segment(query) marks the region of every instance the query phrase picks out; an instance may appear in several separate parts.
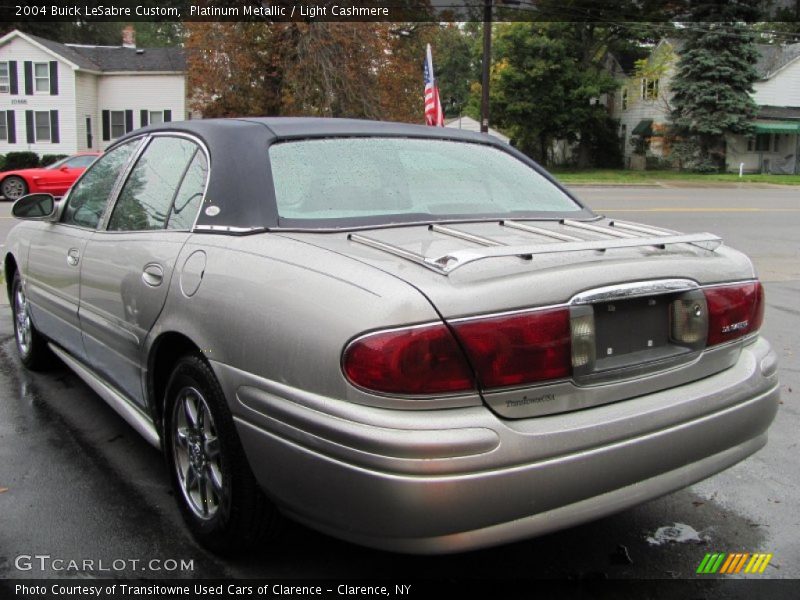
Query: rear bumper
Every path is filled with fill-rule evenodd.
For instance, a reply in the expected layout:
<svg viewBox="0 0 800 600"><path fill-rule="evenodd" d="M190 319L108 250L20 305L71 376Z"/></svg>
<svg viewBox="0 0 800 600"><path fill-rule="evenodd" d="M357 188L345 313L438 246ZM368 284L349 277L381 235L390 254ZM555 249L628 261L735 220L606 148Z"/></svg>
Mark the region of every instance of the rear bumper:
<svg viewBox="0 0 800 600"><path fill-rule="evenodd" d="M431 553L453 552L510 542L595 519L686 486L718 472L754 453L766 443L766 432L775 415L779 398L775 356L765 341L759 340L743 349L737 364L719 374L679 387L588 410L516 421L502 420L484 407L426 411L394 411L360 406L312 395L220 365L214 366L228 395L245 450L258 481L281 508L314 528L365 545L408 552Z"/></svg>

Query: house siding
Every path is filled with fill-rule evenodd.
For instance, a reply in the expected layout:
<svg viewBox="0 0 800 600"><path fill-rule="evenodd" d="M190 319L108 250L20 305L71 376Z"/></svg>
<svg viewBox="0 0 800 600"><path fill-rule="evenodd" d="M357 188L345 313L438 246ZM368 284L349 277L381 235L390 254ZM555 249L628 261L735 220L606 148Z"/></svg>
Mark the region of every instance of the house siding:
<svg viewBox="0 0 800 600"><path fill-rule="evenodd" d="M775 136L775 147L769 151L747 151L748 139L744 136L726 135L726 170L736 172L741 167L743 172L759 172L796 173L800 172L800 162L797 157L800 152L800 136L793 134L780 134ZM800 107L800 59L796 59L783 68L774 73L769 79L755 83L753 98L758 106Z"/></svg>
<svg viewBox="0 0 800 600"><path fill-rule="evenodd" d="M800 107L800 59L796 59L767 80L754 83L754 99L758 105L771 106L785 106Z"/></svg>
<svg viewBox="0 0 800 600"><path fill-rule="evenodd" d="M654 126L667 124L670 116L669 104L671 81L675 73L674 61L678 58L673 56L672 61L658 77L658 96L654 99L646 99L642 97L641 88L641 77L624 77L612 103L612 116L620 121L620 134L626 166L630 164L630 159L634 152L632 130L643 120L652 120ZM653 137L651 141L648 154L659 156L663 155L662 137ZM651 61L660 52L673 52L674 50L669 42L662 42L651 56ZM628 92L627 103L627 108L623 109L622 95L625 88Z"/></svg>
<svg viewBox="0 0 800 600"><path fill-rule="evenodd" d="M15 38L0 47L0 61L17 61L18 94L0 93L0 110L15 110L16 143L11 144L4 140L0 141L0 153L31 151L41 154L69 154L76 150L77 143L75 121L75 88L73 70L69 64L23 39ZM25 61L36 62L57 63L57 94L53 95L49 92L35 92L31 95L25 95ZM58 134L59 142L37 142L29 143L26 128L26 111L53 111L58 111L59 130Z"/></svg>
<svg viewBox="0 0 800 600"><path fill-rule="evenodd" d="M98 113L105 110L114 111L133 111L133 128L137 130L141 126L141 110L158 111L171 110L171 121L185 120L185 78L181 75L129 75L104 75L98 79ZM107 148L114 140L102 140L102 131L98 129L98 142L101 148Z"/></svg>
<svg viewBox="0 0 800 600"><path fill-rule="evenodd" d="M95 151L100 149L100 127L98 105L98 84L96 75L88 73L76 72L75 82L76 94L76 112L77 151ZM91 118L92 136L92 145L88 146L86 120L87 116Z"/></svg>

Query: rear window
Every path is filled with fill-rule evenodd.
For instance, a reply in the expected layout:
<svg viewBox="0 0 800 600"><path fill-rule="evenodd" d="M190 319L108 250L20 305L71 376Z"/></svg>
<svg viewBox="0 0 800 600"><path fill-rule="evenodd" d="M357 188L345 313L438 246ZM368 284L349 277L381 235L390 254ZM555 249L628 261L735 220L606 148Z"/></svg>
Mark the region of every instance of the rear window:
<svg viewBox="0 0 800 600"><path fill-rule="evenodd" d="M442 140L397 138L329 138L278 143L270 147L269 154L280 224L284 226L334 226L450 219L455 218L520 218L581 212L582 208L563 192L535 170L506 152L488 145Z"/></svg>

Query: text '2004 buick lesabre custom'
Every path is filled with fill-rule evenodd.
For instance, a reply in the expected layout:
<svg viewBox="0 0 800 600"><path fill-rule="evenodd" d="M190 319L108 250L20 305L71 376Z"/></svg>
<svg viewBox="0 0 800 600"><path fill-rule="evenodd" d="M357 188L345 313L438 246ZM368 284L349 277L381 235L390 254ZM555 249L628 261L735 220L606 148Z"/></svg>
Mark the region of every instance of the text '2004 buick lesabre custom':
<svg viewBox="0 0 800 600"><path fill-rule="evenodd" d="M378 122L278 118L194 121L147 127L120 139L89 169L59 204L41 193L18 200L13 213L24 220L10 233L4 258L18 350L25 365L40 369L54 352L166 456L180 508L192 532L207 546L222 552L265 539L281 512L320 530L365 545L411 552L453 552L521 539L596 518L691 484L733 465L763 447L779 401L776 356L759 334L764 308L763 290L749 259L709 233L682 233L600 217L572 197L529 159L498 140L466 132Z"/></svg>

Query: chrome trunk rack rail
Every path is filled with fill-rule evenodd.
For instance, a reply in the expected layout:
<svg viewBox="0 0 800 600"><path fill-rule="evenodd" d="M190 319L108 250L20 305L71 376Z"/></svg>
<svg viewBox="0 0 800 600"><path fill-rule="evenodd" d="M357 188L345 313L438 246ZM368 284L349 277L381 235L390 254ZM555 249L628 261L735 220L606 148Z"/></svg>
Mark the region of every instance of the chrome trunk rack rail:
<svg viewBox="0 0 800 600"><path fill-rule="evenodd" d="M712 252L722 244L721 238L710 233L682 234L678 232L614 220L608 222L608 227L565 219L558 222L559 228L579 232L583 231L596 235L604 235L604 239L585 239L560 231L511 220L499 221L499 225L554 240L546 243L518 245L511 246L497 240L467 232L448 225L430 224L428 230L474 243L484 247L456 250L440 256L426 256L390 243L360 234L352 233L347 236L349 240L393 255L410 261L443 275L447 275L464 265L491 258L514 257L531 260L538 255L570 252L591 251L604 252L608 250L648 246L664 249L667 245L690 244Z"/></svg>

